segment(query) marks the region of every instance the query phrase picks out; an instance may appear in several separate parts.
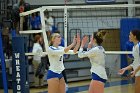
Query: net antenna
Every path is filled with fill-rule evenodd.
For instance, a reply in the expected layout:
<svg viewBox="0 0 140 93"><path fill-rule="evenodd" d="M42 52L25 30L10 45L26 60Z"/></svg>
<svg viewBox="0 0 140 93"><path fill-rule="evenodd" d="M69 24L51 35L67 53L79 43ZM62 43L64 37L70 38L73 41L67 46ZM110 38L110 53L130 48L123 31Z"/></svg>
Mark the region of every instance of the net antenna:
<svg viewBox="0 0 140 93"><path fill-rule="evenodd" d="M66 48L67 44L67 31L68 23L67 25L68 21L67 23L67 17L68 13L67 15L67 10L66 3L67 5L67 0L64 0L65 4L64 11L64 35L65 45Z"/></svg>

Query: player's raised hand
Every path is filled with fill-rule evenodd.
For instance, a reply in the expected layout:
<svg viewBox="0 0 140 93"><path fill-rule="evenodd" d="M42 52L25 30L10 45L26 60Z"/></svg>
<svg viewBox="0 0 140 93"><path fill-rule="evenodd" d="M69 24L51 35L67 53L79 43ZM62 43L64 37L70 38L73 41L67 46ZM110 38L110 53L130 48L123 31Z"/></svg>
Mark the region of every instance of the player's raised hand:
<svg viewBox="0 0 140 93"><path fill-rule="evenodd" d="M76 36L74 36L72 44L75 45L77 41L76 38Z"/></svg>
<svg viewBox="0 0 140 93"><path fill-rule="evenodd" d="M80 44L81 40L80 38L80 34L78 33L77 32L76 38L77 44Z"/></svg>
<svg viewBox="0 0 140 93"><path fill-rule="evenodd" d="M78 48L79 50L80 43L81 39L80 41L80 36L78 32L76 35L76 45L73 50L75 54L76 52L77 54Z"/></svg>
<svg viewBox="0 0 140 93"><path fill-rule="evenodd" d="M93 36L93 34L90 39L90 41L88 45L88 49L90 49L92 47L93 43L93 38L94 40Z"/></svg>
<svg viewBox="0 0 140 93"><path fill-rule="evenodd" d="M83 48L87 42L88 41L88 37L89 36L85 35L82 40L81 43L81 47Z"/></svg>

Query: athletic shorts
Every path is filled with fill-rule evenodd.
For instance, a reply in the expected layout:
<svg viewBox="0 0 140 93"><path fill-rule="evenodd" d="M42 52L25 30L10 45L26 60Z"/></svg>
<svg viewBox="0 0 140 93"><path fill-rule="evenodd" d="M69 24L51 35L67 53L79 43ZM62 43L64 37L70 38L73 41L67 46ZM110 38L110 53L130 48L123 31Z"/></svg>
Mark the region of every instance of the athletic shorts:
<svg viewBox="0 0 140 93"><path fill-rule="evenodd" d="M92 73L92 80L95 80L100 81L104 83L106 83L107 80L100 77L96 74L94 73Z"/></svg>
<svg viewBox="0 0 140 93"><path fill-rule="evenodd" d="M63 77L62 73L59 74L54 72L50 70L48 70L47 73L47 80L53 78L57 78L61 79Z"/></svg>

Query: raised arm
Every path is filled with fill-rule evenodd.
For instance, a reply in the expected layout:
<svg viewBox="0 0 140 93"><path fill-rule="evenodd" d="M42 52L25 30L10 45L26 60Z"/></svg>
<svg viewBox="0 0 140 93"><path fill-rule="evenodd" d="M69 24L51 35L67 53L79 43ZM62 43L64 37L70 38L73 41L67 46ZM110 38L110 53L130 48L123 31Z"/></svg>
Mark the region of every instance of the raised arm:
<svg viewBox="0 0 140 93"><path fill-rule="evenodd" d="M90 42L88 44L88 49L89 51L92 47L93 43L93 34L90 39Z"/></svg>
<svg viewBox="0 0 140 93"><path fill-rule="evenodd" d="M78 53L78 57L83 58L83 57L87 57L86 53L84 51L83 53L83 48L87 42L88 38L87 36L84 36L81 42L81 45Z"/></svg>
<svg viewBox="0 0 140 93"><path fill-rule="evenodd" d="M64 49L64 52L67 53L71 48L75 46L76 42L76 39L74 35L73 41L69 46Z"/></svg>
<svg viewBox="0 0 140 93"><path fill-rule="evenodd" d="M77 49L78 50L80 46L80 40L81 42L79 32L77 35L76 41L76 45L74 49L73 50L74 53L77 53Z"/></svg>

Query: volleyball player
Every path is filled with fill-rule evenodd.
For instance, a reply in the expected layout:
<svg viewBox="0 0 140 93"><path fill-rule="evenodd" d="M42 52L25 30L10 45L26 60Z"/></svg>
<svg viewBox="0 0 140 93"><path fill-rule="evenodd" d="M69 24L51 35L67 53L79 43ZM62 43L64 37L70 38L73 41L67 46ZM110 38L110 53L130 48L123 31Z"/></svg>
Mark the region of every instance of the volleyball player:
<svg viewBox="0 0 140 93"><path fill-rule="evenodd" d="M140 49L139 51L140 47L139 44L140 46L140 30L132 30L129 35L129 39L131 43L132 41L134 44L132 52L134 59L133 63L126 67L121 69L120 71L119 69L119 73L120 75L125 74L123 73L127 70L132 70L132 69L135 71L132 71L132 76L135 75L135 93L139 93L140 91L139 87L140 89L140 71L138 71L139 68L138 67L140 64Z"/></svg>
<svg viewBox="0 0 140 93"><path fill-rule="evenodd" d="M92 79L90 84L88 93L103 93L104 91L104 85L107 80L107 75L105 69L105 51L103 47L101 45L103 41L104 35L105 37L106 32L94 32L94 33L91 38L90 42L89 42L87 51L83 51L84 46L86 43L88 39L88 37L86 36L83 37L81 44L80 49L78 53L78 57L82 58L87 57L89 58L91 63L91 67L90 72L91 70ZM93 46L95 47L92 47Z"/></svg>
<svg viewBox="0 0 140 93"><path fill-rule="evenodd" d="M67 47L63 47L58 45L61 43L61 38L60 34L56 33L55 33L51 35L50 44L49 50L48 51L48 55L50 63L50 65L47 75L48 89L48 93L65 93L65 82L63 77L62 72L65 68L64 69L63 59L63 55L66 54L75 54L77 51L80 45L80 38L79 34L77 34L77 38L74 37L72 44L71 44ZM73 50L69 50L72 48L74 47L74 49Z"/></svg>

